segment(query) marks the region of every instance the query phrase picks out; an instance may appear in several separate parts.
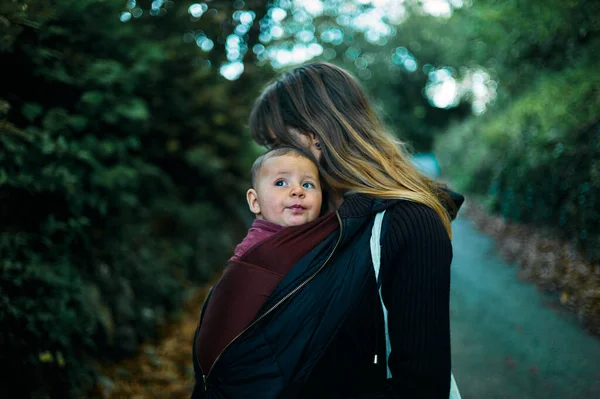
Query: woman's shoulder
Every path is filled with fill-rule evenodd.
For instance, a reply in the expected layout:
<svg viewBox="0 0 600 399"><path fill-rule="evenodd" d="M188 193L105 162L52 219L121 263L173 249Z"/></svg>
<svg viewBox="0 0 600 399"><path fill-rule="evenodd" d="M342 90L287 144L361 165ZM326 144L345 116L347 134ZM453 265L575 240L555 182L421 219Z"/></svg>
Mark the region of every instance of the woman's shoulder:
<svg viewBox="0 0 600 399"><path fill-rule="evenodd" d="M396 200L386 211L387 217L386 228L395 241L399 239L414 241L415 240L429 240L435 237L447 238L448 236L443 223L438 214L431 208L424 204L406 200Z"/></svg>
<svg viewBox="0 0 600 399"><path fill-rule="evenodd" d="M384 262L395 265L402 264L402 270L406 271L410 270L418 272L424 267L429 270L440 268L444 270L450 264L452 257L452 244L444 225L436 212L426 205L406 200L401 200L396 203L386 211L384 219L384 230L381 238L382 258Z"/></svg>
<svg viewBox="0 0 600 399"><path fill-rule="evenodd" d="M426 205L406 199L375 199L375 205L374 207L377 212L393 206L397 209L397 212L414 213L424 212L429 218L438 213ZM463 195L446 188L440 188L437 192L437 198L447 213L451 220L456 219L458 212L463 204L465 199Z"/></svg>
<svg viewBox="0 0 600 399"><path fill-rule="evenodd" d="M435 211L430 207L421 203L409 200L400 199L398 200L394 200L388 207L387 212L391 214L395 219L401 216L404 218L399 219L398 223L403 221L407 222L423 220L428 220L432 218L439 219L439 217Z"/></svg>

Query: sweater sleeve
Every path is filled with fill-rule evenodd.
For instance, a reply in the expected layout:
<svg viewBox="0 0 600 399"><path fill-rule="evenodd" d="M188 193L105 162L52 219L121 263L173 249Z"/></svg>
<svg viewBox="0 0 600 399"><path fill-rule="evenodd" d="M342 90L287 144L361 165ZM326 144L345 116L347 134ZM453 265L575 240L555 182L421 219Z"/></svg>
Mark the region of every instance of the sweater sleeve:
<svg viewBox="0 0 600 399"><path fill-rule="evenodd" d="M389 366L392 376L383 386L374 387L372 392L363 394L358 398L410 398L445 399L449 396L451 367L449 313L450 267L452 256L451 242L440 219L434 211L424 205L403 201L388 211L387 230L382 238L382 257L381 261L382 297L388 312L388 325L391 348Z"/></svg>

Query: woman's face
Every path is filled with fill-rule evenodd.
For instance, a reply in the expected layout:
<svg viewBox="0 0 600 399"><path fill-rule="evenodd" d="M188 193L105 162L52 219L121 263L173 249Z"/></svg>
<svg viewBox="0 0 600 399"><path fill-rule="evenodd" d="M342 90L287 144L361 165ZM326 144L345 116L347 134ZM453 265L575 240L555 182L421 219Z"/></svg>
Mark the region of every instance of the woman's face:
<svg viewBox="0 0 600 399"><path fill-rule="evenodd" d="M314 133L303 134L295 128L288 128L288 132L295 137L297 141L301 143L304 148L312 153L316 160L319 162L321 161L322 151L321 153L321 148L317 145L318 141Z"/></svg>

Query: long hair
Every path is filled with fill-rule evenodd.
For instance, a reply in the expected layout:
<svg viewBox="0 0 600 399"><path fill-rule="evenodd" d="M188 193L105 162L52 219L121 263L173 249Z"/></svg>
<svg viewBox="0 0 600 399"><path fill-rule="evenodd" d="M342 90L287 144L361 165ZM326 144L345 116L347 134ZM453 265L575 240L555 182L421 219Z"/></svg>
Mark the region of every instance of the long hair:
<svg viewBox="0 0 600 399"><path fill-rule="evenodd" d="M386 131L370 105L364 92L357 80L345 70L331 64L319 62L306 64L286 73L265 88L261 96L257 100L251 113L249 123L253 138L260 144L271 147L282 144L303 147L293 129L305 135L314 134L321 144L321 174L328 187L338 194L353 192L366 194L374 197L388 199L405 199L426 205L437 212L451 238L450 216L440 201L441 185L421 174L412 164L405 144L394 137ZM447 198L448 205L453 202Z"/></svg>

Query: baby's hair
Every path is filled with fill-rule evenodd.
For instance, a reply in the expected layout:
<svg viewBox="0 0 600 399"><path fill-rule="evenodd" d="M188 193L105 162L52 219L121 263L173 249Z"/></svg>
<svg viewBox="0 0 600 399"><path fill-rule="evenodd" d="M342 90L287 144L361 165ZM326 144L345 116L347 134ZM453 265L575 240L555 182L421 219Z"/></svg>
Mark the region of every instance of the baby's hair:
<svg viewBox="0 0 600 399"><path fill-rule="evenodd" d="M269 159L286 155L292 154L296 156L305 158L318 165L314 157L309 153L296 147L284 146L272 149L266 152L257 158L253 164L251 170L251 180L252 188L256 188L256 186L261 169L265 161Z"/></svg>

